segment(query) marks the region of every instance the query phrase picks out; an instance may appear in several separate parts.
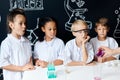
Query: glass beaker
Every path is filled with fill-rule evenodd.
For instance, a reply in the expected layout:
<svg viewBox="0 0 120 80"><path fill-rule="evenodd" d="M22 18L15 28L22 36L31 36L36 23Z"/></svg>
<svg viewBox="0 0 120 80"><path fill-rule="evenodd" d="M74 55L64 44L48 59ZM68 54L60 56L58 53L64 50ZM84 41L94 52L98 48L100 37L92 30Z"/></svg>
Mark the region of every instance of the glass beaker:
<svg viewBox="0 0 120 80"><path fill-rule="evenodd" d="M94 80L102 80L102 63L99 63L95 65L93 69L94 70L94 74L93 77L94 75Z"/></svg>

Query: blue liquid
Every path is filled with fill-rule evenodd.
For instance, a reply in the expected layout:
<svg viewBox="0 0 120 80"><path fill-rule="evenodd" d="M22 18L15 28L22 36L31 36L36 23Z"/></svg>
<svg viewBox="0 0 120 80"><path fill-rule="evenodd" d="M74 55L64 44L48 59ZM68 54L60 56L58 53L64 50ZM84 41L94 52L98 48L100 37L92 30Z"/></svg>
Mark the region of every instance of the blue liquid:
<svg viewBox="0 0 120 80"><path fill-rule="evenodd" d="M55 68L54 64L49 64L47 68L48 68L47 74L48 78L56 78Z"/></svg>

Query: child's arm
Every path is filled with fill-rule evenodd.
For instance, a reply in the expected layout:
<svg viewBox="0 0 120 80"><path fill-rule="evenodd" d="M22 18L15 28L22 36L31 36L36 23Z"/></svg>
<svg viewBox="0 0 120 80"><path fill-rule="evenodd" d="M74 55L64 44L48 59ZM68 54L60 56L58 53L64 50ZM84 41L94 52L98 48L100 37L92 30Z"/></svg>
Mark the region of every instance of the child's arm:
<svg viewBox="0 0 120 80"><path fill-rule="evenodd" d="M30 62L33 66L33 60L31 56L29 64Z"/></svg>
<svg viewBox="0 0 120 80"><path fill-rule="evenodd" d="M40 61L37 57L35 60L34 58L35 66L40 66L41 64L41 59Z"/></svg>
<svg viewBox="0 0 120 80"><path fill-rule="evenodd" d="M86 65L84 62L74 61L71 62L66 64L69 66L79 66Z"/></svg>
<svg viewBox="0 0 120 80"><path fill-rule="evenodd" d="M1 67L4 69L12 71L20 71L20 72L28 70L33 70L34 68L34 66L29 63L23 66L17 66L12 64L5 66Z"/></svg>
<svg viewBox="0 0 120 80"><path fill-rule="evenodd" d="M65 56L64 50L65 46L63 41L61 41L63 40L59 41L59 49L57 58L58 59L54 60L53 64L54 62L54 65L62 65L64 60L64 54Z"/></svg>
<svg viewBox="0 0 120 80"><path fill-rule="evenodd" d="M44 68L48 66L48 62L44 61L41 61L40 64L41 67Z"/></svg>
<svg viewBox="0 0 120 80"><path fill-rule="evenodd" d="M85 45L87 41L88 41L90 37L88 36L87 35L86 39L83 39L81 49L82 47L82 53L83 63L86 63L88 58L88 54L86 49L86 45Z"/></svg>
<svg viewBox="0 0 120 80"><path fill-rule="evenodd" d="M103 62L114 60L116 60L116 58L112 56L108 56L110 57L98 57L98 62L102 63Z"/></svg>
<svg viewBox="0 0 120 80"><path fill-rule="evenodd" d="M105 53L104 57L105 55L105 57L108 56L116 54L120 54L120 48L112 49L109 48L104 46L101 46L100 49L103 49Z"/></svg>
<svg viewBox="0 0 120 80"><path fill-rule="evenodd" d="M86 63L88 58L88 54L84 43L82 46L82 55L83 63Z"/></svg>
<svg viewBox="0 0 120 80"><path fill-rule="evenodd" d="M54 65L58 65L63 64L63 61L59 59L55 59L57 60L53 61ZM49 63L45 61L41 61L40 64L40 66L44 68L48 66Z"/></svg>
<svg viewBox="0 0 120 80"><path fill-rule="evenodd" d="M108 57L106 57L105 59L105 63L107 61L116 60L116 58L112 56Z"/></svg>
<svg viewBox="0 0 120 80"><path fill-rule="evenodd" d="M56 65L60 65L63 64L63 60L57 59L53 62L55 66Z"/></svg>
<svg viewBox="0 0 120 80"><path fill-rule="evenodd" d="M37 58L33 61L35 61L35 65L37 66L41 66L43 68L47 67L48 63L48 62L40 60L40 59Z"/></svg>
<svg viewBox="0 0 120 80"><path fill-rule="evenodd" d="M32 63L32 58L31 56L29 63L28 63L23 66L19 66L11 64L7 65L8 66L3 66L2 68L7 70L14 71L21 71L19 72L27 70L33 70L34 68L33 64Z"/></svg>

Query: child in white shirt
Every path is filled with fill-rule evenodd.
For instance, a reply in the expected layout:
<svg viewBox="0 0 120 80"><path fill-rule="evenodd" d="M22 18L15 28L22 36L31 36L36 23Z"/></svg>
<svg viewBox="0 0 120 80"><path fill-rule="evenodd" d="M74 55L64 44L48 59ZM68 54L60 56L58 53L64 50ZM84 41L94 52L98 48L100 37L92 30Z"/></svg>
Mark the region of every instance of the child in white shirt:
<svg viewBox="0 0 120 80"><path fill-rule="evenodd" d="M92 62L94 55L92 45L88 43L88 41L90 37L88 35L88 30L89 32L88 26L86 22L82 20L78 20L74 21L71 27L71 30L74 37L75 35L75 38L67 42L66 44L64 53L66 54L65 57L65 64L69 65L70 66L87 65L85 64L87 64L91 62Z"/></svg>
<svg viewBox="0 0 120 80"><path fill-rule="evenodd" d="M21 9L16 8L11 11L10 12L7 17L7 22L9 30L9 33L7 37L2 41L1 46L0 62L0 66L3 70L3 74L4 80L22 80L23 71L28 70L33 70L34 68L33 64L32 63L32 54L30 42L24 37L23 36L25 32L26 28L26 19L24 11Z"/></svg>
<svg viewBox="0 0 120 80"><path fill-rule="evenodd" d="M95 55L96 54L99 52L99 48L102 46L104 46L108 47L112 49L118 48L118 44L115 39L114 39L111 37L107 37L107 33L109 32L110 27L109 26L108 19L103 17L104 18L100 18L96 23L95 31L97 32L97 37L91 39L90 42L93 46L94 50ZM95 56L95 60L97 60L99 62L104 62L117 59L119 56L118 55L114 55L114 56L105 57L99 56L100 57Z"/></svg>
<svg viewBox="0 0 120 80"><path fill-rule="evenodd" d="M35 64L36 66L47 67L47 66L49 62L53 62L54 65L58 65L63 64L62 51L63 53L64 47L64 42L60 39L56 37L57 28L56 27L56 20L55 22L54 18L46 17L45 18L41 18L39 21L39 26L43 33L45 34L42 41L40 41L40 40L35 43L34 50L34 54ZM41 32L40 34L42 34Z"/></svg>

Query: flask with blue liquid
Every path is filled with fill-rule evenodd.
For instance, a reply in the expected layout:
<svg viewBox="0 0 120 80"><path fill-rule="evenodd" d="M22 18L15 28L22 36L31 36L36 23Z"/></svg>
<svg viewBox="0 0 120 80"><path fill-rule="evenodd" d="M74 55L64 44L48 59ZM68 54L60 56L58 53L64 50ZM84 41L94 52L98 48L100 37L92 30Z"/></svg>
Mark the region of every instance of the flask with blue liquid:
<svg viewBox="0 0 120 80"><path fill-rule="evenodd" d="M56 76L55 67L53 63L49 63L47 67L48 70L47 73L48 78L56 78Z"/></svg>

